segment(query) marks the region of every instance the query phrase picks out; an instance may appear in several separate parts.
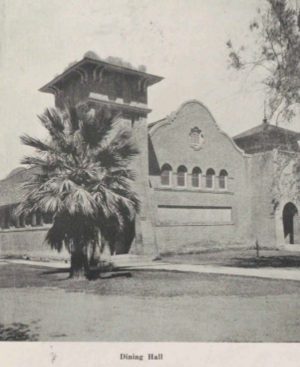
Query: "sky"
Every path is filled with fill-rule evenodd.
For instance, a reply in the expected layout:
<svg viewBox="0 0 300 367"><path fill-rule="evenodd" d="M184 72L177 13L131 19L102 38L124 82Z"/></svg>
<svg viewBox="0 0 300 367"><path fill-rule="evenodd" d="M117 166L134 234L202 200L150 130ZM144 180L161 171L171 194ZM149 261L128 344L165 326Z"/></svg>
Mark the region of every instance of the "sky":
<svg viewBox="0 0 300 367"><path fill-rule="evenodd" d="M148 117L148 121L152 122L162 118L174 111L184 102L191 99L197 99L207 106L222 129L232 136L262 123L264 108L264 94L251 76L247 78L228 68L228 52L225 43L230 39L237 44L247 43L249 35L249 23L255 16L257 8L263 0L52 0L0 0L0 158L0 179L4 178L12 169L20 166L20 157L32 151L20 144L19 136L25 133L41 138L45 136L44 129L39 123L37 117L47 107L54 105L54 96L42 93L37 90L51 80L71 62L81 60L85 52L92 50L102 58L113 56L120 57L134 65L146 64L148 72L165 78L162 82L148 88L149 106L153 111Z"/></svg>

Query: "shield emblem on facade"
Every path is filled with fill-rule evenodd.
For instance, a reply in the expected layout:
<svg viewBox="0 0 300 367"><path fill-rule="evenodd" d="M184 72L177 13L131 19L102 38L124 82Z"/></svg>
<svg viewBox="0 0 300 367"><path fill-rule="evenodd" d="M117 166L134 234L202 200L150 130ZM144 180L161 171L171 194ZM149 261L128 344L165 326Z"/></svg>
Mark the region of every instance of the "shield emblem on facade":
<svg viewBox="0 0 300 367"><path fill-rule="evenodd" d="M204 147L203 146L204 141L204 137L201 130L197 127L193 127L195 128L192 128L189 135L190 145L193 149L198 150L199 150Z"/></svg>

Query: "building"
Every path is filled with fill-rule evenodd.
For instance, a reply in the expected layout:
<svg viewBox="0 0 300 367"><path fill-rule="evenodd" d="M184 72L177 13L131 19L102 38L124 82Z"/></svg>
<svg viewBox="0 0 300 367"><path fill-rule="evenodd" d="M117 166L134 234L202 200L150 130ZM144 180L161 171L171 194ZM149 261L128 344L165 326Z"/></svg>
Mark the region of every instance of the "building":
<svg viewBox="0 0 300 367"><path fill-rule="evenodd" d="M140 213L133 224L127 228L126 240L122 239L116 245L118 253L132 253L152 256L158 253L195 250L202 247L227 246L254 246L257 240L261 246L280 248L300 242L298 211L300 208L295 190L290 190L296 180L295 170L299 148L300 134L271 125L265 121L258 126L232 138L220 129L210 111L201 102L194 100L183 103L176 112L157 122L148 124L147 117L150 112L147 102L148 87L160 82L163 78L136 69L85 56L39 90L45 93L53 93L56 107L62 108L67 98L77 103L83 103L92 108L103 105L108 105L122 113L121 126L127 126L133 129L141 153L134 164L137 175L134 185L142 204ZM20 255L34 257L68 256L54 253L42 242L46 232L53 219L36 213L29 218L11 219L12 210L21 200L20 189L22 182L33 173L33 169L16 168L6 179L0 181L0 255Z"/></svg>

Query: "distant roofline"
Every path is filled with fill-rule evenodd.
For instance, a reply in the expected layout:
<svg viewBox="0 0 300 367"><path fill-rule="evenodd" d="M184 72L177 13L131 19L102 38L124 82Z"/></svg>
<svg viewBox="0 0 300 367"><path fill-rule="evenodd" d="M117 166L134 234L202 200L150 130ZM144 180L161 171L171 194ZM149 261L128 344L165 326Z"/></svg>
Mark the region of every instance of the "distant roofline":
<svg viewBox="0 0 300 367"><path fill-rule="evenodd" d="M148 85L152 85L158 83L165 78L155 75L151 74L138 70L114 64L108 62L87 57L85 57L79 61L75 64L68 68L59 75L39 89L40 92L49 93L53 93L49 88L65 78L80 67L88 63L90 64L101 65L110 69L111 70L121 71L126 73L140 76L149 79Z"/></svg>
<svg viewBox="0 0 300 367"><path fill-rule="evenodd" d="M267 124L267 125L263 123L259 125L258 125L239 134L233 137L234 140L248 137L253 136L254 136L261 133L263 131L258 130L259 128L263 128L264 126L271 127L271 129L281 131L285 133L286 134L297 136L300 138L300 132L298 132L288 129L280 127L275 125Z"/></svg>
<svg viewBox="0 0 300 367"><path fill-rule="evenodd" d="M19 171L15 173L10 176L10 174L14 169L6 176L2 179L0 179L0 185L3 182L7 181L13 178L14 177L15 177L31 170L35 170L37 168L35 167L31 167L25 168L24 166L24 169ZM17 166L16 168L18 168ZM21 168L20 166L19 168Z"/></svg>

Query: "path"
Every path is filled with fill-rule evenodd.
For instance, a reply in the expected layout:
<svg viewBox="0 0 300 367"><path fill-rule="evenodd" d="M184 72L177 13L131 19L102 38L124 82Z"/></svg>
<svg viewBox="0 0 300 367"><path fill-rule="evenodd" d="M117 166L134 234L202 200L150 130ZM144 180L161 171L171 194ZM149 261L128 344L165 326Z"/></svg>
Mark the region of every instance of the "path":
<svg viewBox="0 0 300 367"><path fill-rule="evenodd" d="M162 270L170 271L189 272L199 273L228 275L235 276L239 276L254 277L276 279L291 280L300 281L300 269L288 269L262 268L258 269L242 268L232 267L204 265L175 264L162 263L155 263L155 264L124 266L121 268L132 269Z"/></svg>
<svg viewBox="0 0 300 367"><path fill-rule="evenodd" d="M178 264L172 264L160 261L150 262L142 262L137 264L135 260L132 264L123 262L118 266L118 269L137 270L161 270L170 271L187 272L211 274L216 274L234 276L241 276L288 280L300 281L300 269L264 268L257 269L249 268L243 268L219 266L215 265L200 265ZM0 260L0 265L4 263L8 263L32 265L45 267L58 268L68 268L70 265L66 263L58 262L43 262L23 260Z"/></svg>

